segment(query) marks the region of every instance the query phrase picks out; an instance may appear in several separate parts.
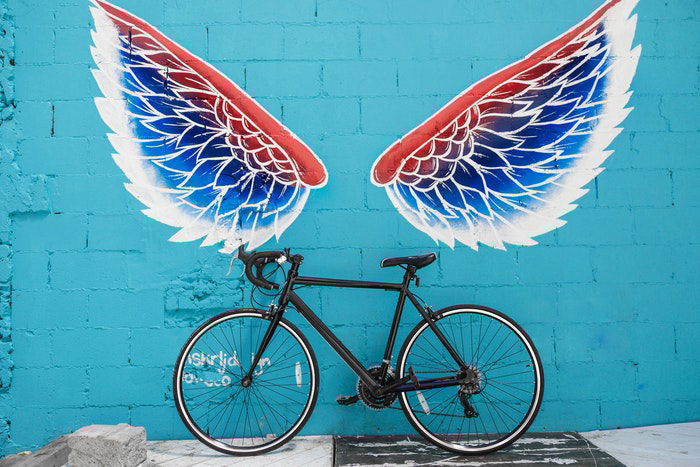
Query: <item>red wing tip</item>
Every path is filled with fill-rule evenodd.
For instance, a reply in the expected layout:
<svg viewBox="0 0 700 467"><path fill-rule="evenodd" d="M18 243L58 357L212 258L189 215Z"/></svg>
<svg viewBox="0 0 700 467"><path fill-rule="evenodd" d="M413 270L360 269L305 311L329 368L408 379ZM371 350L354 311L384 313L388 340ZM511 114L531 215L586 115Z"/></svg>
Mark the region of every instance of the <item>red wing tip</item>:
<svg viewBox="0 0 700 467"><path fill-rule="evenodd" d="M311 171L304 171L299 173L299 177L302 182L306 185L313 188L320 188L326 184L328 179L327 174L325 170L315 170Z"/></svg>

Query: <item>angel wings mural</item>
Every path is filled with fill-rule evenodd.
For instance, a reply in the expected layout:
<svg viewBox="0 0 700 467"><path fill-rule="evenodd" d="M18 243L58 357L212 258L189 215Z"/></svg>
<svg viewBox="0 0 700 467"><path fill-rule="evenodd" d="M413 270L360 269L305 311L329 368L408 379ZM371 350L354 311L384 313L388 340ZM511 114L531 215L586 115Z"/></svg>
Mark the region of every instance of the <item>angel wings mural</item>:
<svg viewBox="0 0 700 467"><path fill-rule="evenodd" d="M180 229L170 240L175 241L191 241L203 238L202 247L224 242L223 252L230 253L243 243L253 249L285 230L301 212L311 189L323 186L328 178L324 165L308 147L235 84L214 68L193 55L142 20L104 1L94 0L92 11L94 23L92 55L98 68L93 73L104 96L95 100L101 116L114 133L108 136L115 149L114 159L130 181L125 187L148 208L142 211L152 218Z"/></svg>
<svg viewBox="0 0 700 467"><path fill-rule="evenodd" d="M535 237L564 225L561 217L577 207L574 202L588 191L583 187L602 171L601 164L613 153L607 149L629 111L630 88L642 47L633 47L637 15L630 16L638 0L610 0L578 25L522 60L471 86L419 126L388 148L375 162L370 172L373 184L384 187L393 205L411 224L434 239L453 247L458 241L475 249L481 244L504 250L506 244L535 245ZM105 97L96 99L101 115L114 133L109 137L117 153L113 156L128 178L127 190L148 207L143 212L154 219L179 228L172 241L188 241L203 238L202 246L224 242L224 253L244 244L252 249L280 234L292 223L303 207L311 189L325 185L328 173L319 158L300 140L229 79L142 20L101 0L93 0L95 77Z"/></svg>

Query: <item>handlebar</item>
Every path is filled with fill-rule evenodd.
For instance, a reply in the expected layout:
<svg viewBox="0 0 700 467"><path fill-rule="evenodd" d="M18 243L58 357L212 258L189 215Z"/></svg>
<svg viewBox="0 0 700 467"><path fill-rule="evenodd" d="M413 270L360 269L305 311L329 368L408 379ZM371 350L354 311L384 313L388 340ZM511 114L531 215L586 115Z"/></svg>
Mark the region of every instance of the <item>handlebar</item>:
<svg viewBox="0 0 700 467"><path fill-rule="evenodd" d="M280 285L264 279L263 270L264 266L270 263L275 262L280 258L285 257L284 253L279 251L257 252L246 253L242 245L238 250L238 257L245 263L245 273L249 281L255 285L268 290L278 289Z"/></svg>

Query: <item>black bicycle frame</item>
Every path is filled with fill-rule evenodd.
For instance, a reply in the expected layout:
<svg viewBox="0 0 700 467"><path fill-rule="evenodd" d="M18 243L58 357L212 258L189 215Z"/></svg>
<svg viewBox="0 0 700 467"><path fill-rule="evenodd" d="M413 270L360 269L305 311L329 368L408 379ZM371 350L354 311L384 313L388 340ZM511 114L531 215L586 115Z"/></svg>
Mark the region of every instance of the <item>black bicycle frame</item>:
<svg viewBox="0 0 700 467"><path fill-rule="evenodd" d="M348 288L372 289L399 292L399 295L394 316L384 353L381 369L381 381L386 375L391 363L392 354L406 298L411 302L425 320L460 368L464 370L467 366L437 326L431 312L425 309L410 291L409 286L414 277L416 269L410 266L406 268L402 283L388 283L298 276L297 272L301 261L294 261L278 303L276 312L272 316L270 325L264 336L259 349L254 358L250 370L244 379L250 381L253 371L272 337L288 303L292 304L297 310L370 389L373 393L402 392L460 385L463 379L456 376L419 381L412 373L405 377L388 385L382 386L359 361L355 356L296 293L293 289L295 285Z"/></svg>

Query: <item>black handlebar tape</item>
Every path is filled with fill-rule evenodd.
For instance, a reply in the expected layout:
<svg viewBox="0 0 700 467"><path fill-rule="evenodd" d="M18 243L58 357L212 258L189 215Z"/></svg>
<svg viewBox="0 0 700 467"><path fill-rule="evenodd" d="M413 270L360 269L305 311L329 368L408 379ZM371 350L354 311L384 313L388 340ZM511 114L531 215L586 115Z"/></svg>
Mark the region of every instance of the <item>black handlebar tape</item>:
<svg viewBox="0 0 700 467"><path fill-rule="evenodd" d="M279 285L268 281L262 276L262 268L267 264L276 260L283 253L277 252L262 252L252 254L246 261L245 273L251 283L266 289L271 290L279 288ZM255 274L253 274L252 268L255 267Z"/></svg>

